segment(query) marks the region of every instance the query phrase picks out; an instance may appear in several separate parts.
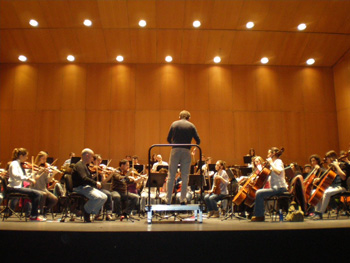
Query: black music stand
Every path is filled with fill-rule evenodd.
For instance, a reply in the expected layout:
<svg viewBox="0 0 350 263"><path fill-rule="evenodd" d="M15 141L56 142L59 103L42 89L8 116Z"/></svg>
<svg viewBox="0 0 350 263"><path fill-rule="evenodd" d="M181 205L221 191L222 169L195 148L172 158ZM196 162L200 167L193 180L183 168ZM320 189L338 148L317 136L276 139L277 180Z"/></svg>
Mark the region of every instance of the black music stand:
<svg viewBox="0 0 350 263"><path fill-rule="evenodd" d="M164 169L168 170L169 168L169 166L167 165L158 165L156 169L158 171L159 171L164 168Z"/></svg>
<svg viewBox="0 0 350 263"><path fill-rule="evenodd" d="M243 176L247 176L252 173L252 167L240 167L241 172Z"/></svg>
<svg viewBox="0 0 350 263"><path fill-rule="evenodd" d="M243 156L243 162L246 164L248 164L252 162L252 156L248 155L247 156Z"/></svg>
<svg viewBox="0 0 350 263"><path fill-rule="evenodd" d="M189 174L189 179L188 186L194 186L196 190L196 188L202 189L202 185L203 186L205 181L203 180L205 180L203 175L197 174ZM196 200L196 194L194 191L194 200Z"/></svg>
<svg viewBox="0 0 350 263"><path fill-rule="evenodd" d="M139 173L141 174L144 170L144 165L134 165L134 169Z"/></svg>
<svg viewBox="0 0 350 263"><path fill-rule="evenodd" d="M80 162L81 157L72 157L71 160L71 164L76 164L79 160Z"/></svg>
<svg viewBox="0 0 350 263"><path fill-rule="evenodd" d="M166 176L167 178L167 173L150 173L150 175L149 175L146 183L146 187L148 187L150 193L151 189L151 187L155 187L157 188L157 192L160 193L159 188L163 186L165 182ZM150 196L149 194L148 203L148 211L149 211L151 204ZM155 214L155 216L162 217L158 214Z"/></svg>

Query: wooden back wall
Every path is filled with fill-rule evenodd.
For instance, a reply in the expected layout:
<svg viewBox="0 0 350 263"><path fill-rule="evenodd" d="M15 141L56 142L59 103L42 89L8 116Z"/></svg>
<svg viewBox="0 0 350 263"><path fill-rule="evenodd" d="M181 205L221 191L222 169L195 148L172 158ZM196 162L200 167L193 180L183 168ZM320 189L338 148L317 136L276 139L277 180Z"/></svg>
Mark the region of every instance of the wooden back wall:
<svg viewBox="0 0 350 263"><path fill-rule="evenodd" d="M119 160L127 155L137 154L143 163L147 162L148 149L152 144L165 143L170 124L177 119L180 111L187 108L192 114L191 120L196 126L202 141L201 146L205 156L212 156L214 160L223 159L229 164L243 164L242 156L248 153L249 148L254 147L257 154L265 157L270 146L285 147L285 152L282 159L287 163L295 161L301 164L307 163L309 155L316 153L322 155L330 149L339 150L337 118L332 68L247 66L137 64L0 64L0 141L1 145L0 158L3 166L11 157L11 153L14 147L26 147L34 157L40 150L48 150L50 157L59 158L58 165L62 164L72 150L79 155L83 147L88 147L101 154L104 159L112 159L111 166L117 167ZM164 159L168 161L170 148L154 149L154 153L162 153Z"/></svg>

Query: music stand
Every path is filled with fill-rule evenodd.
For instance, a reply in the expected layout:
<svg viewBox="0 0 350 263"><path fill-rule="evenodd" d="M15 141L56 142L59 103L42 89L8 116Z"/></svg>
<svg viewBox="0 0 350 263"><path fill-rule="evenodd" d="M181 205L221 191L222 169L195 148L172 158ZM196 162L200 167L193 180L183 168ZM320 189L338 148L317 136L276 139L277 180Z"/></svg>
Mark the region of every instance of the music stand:
<svg viewBox="0 0 350 263"><path fill-rule="evenodd" d="M167 178L167 173L150 173L150 175L149 175L146 183L146 187L148 187L148 190L150 194L151 191L151 187L156 187L157 189L158 194L159 192L159 188L163 186L165 182L166 176ZM151 205L151 200L150 195L149 195L148 202L148 203L149 210ZM161 217L160 215L157 216Z"/></svg>
<svg viewBox="0 0 350 263"><path fill-rule="evenodd" d="M54 160L54 158L52 157L47 157L47 161L46 159L47 163L52 164Z"/></svg>
<svg viewBox="0 0 350 263"><path fill-rule="evenodd" d="M142 173L144 169L144 165L134 165L134 170L135 168L137 172L141 174Z"/></svg>
<svg viewBox="0 0 350 263"><path fill-rule="evenodd" d="M108 160L102 160L101 164L102 164L107 166L108 162Z"/></svg>
<svg viewBox="0 0 350 263"><path fill-rule="evenodd" d="M197 186L200 189L202 189L202 187L204 184L204 176L199 174L189 174L189 179L188 186L194 186L196 190ZM194 191L194 200L196 200L196 194Z"/></svg>
<svg viewBox="0 0 350 263"><path fill-rule="evenodd" d="M216 164L208 164L208 168L210 168L207 170L212 171L214 171L215 173L216 169L215 168Z"/></svg>
<svg viewBox="0 0 350 263"><path fill-rule="evenodd" d="M71 160L71 164L76 164L79 160L80 162L81 157L72 157Z"/></svg>
<svg viewBox="0 0 350 263"><path fill-rule="evenodd" d="M252 156L248 155L249 156L243 156L243 162L246 164L248 164L252 162Z"/></svg>
<svg viewBox="0 0 350 263"><path fill-rule="evenodd" d="M163 168L167 170L168 170L169 166L167 165L158 165L156 170L159 171Z"/></svg>
<svg viewBox="0 0 350 263"><path fill-rule="evenodd" d="M252 167L240 167L241 172L243 176L249 176L247 175L252 173Z"/></svg>

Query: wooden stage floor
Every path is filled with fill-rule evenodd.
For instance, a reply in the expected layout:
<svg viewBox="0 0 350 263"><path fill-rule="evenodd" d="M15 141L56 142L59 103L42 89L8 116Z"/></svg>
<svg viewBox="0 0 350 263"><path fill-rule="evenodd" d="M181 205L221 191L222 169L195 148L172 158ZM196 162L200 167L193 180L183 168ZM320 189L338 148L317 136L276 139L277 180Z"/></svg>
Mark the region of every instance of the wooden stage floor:
<svg viewBox="0 0 350 263"><path fill-rule="evenodd" d="M55 220L49 220L45 222L25 222L12 218L0 222L0 245L2 255L17 260L23 260L26 256L32 260L58 262L71 262L84 261L89 262L110 260L128 262L192 262L200 260L204 262L234 261L247 262L257 261L262 262L294 262L298 261L323 262L348 257L348 248L350 244L350 218L344 217L335 220L334 216L317 222L306 218L304 222L271 222L268 217L267 222L252 222L235 218L225 220L204 218L202 224L196 222L191 218L186 221L176 221L172 218L159 221L154 217L152 224L148 224L146 218L136 221L96 221L92 223L84 223L79 219L73 222L59 222Z"/></svg>

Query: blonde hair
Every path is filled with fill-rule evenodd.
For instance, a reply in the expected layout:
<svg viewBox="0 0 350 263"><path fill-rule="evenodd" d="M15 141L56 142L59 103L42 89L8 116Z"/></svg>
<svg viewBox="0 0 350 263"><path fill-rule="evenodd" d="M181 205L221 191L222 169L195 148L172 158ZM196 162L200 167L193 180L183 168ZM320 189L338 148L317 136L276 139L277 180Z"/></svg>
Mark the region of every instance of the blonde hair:
<svg viewBox="0 0 350 263"><path fill-rule="evenodd" d="M40 151L36 157L35 160L35 164L39 165L41 163L39 163L41 158L45 156L47 157L48 155L46 152L42 151Z"/></svg>

